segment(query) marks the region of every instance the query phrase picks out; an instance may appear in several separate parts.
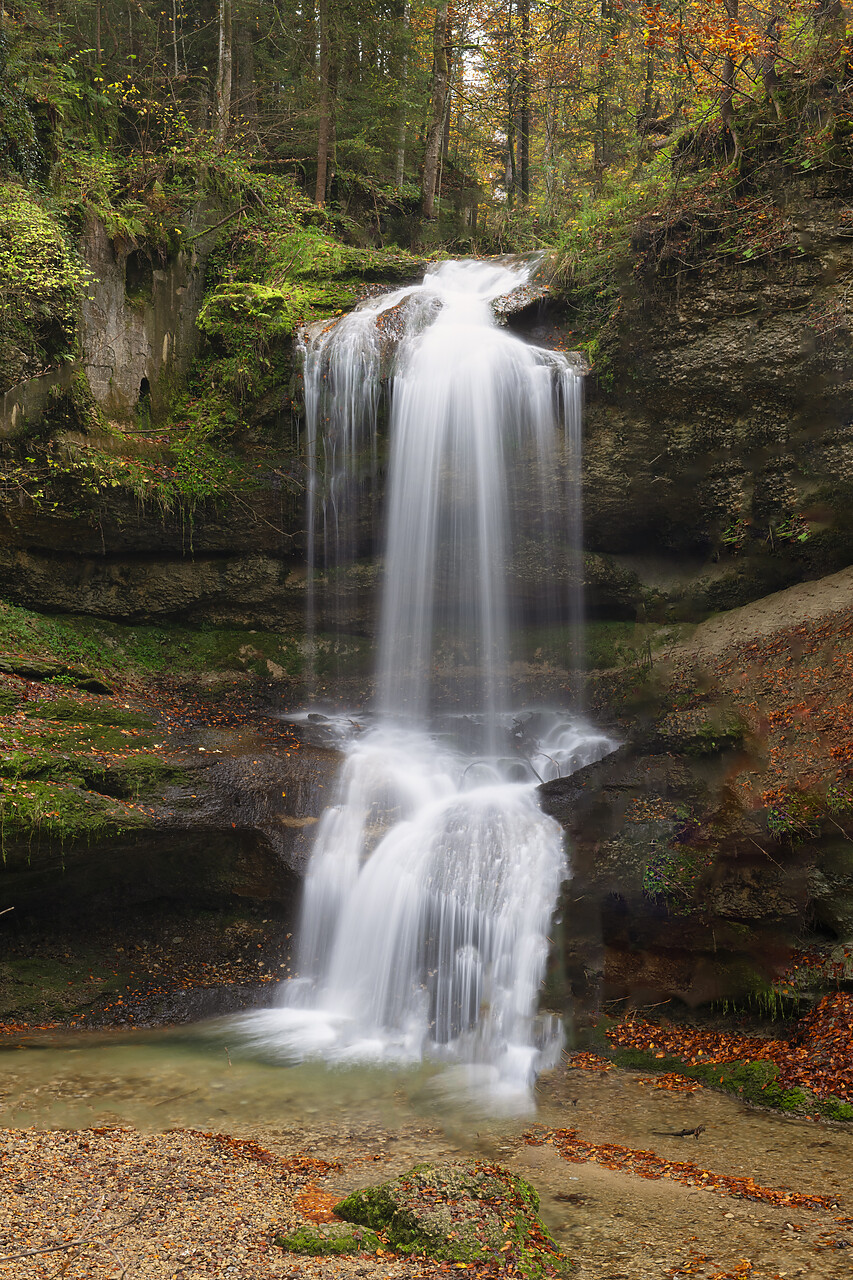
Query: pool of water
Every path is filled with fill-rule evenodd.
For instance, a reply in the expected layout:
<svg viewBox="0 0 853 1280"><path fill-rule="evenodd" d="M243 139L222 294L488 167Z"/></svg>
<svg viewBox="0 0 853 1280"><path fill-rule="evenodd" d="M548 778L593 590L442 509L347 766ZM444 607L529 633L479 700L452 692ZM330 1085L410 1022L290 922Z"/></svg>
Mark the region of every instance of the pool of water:
<svg viewBox="0 0 853 1280"><path fill-rule="evenodd" d="M269 1060L241 1046L233 1022L224 1019L177 1031L56 1035L44 1034L0 1045L0 1127L72 1128L126 1124L150 1132L181 1126L207 1130L235 1129L343 1127L355 1116L360 1124L385 1129L436 1122L453 1130L480 1129L488 1120L532 1114L532 1099L514 1094L503 1101L495 1092L489 1069L449 1067L436 1063L394 1067L365 1064L331 1066L317 1060L291 1064Z"/></svg>

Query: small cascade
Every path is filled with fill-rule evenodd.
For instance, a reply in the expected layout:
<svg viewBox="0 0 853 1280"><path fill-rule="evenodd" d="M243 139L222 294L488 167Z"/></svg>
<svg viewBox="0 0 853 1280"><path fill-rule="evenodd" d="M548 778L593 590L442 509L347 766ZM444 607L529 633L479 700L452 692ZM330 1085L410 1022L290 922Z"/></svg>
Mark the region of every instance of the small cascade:
<svg viewBox="0 0 853 1280"><path fill-rule="evenodd" d="M321 1055L332 1060L419 1060L423 1055L483 1066L500 1089L521 1092L561 1044L556 1019L537 1017L537 998L547 959L550 922L567 869L561 830L536 804L536 782L570 772L612 750L612 742L567 713L512 710L509 680L512 636L528 619L556 621L568 632L580 625L580 377L567 356L528 345L497 324L491 304L528 280L529 263L444 262L418 285L373 299L334 325L319 326L304 338L309 465L309 549L329 584L358 558L362 507L374 499L382 445L381 379L391 380L383 594L379 629L378 708L368 728L347 728L337 802L322 815L305 885L297 958L299 978L287 984L283 1005L247 1020L249 1034L286 1056Z"/></svg>

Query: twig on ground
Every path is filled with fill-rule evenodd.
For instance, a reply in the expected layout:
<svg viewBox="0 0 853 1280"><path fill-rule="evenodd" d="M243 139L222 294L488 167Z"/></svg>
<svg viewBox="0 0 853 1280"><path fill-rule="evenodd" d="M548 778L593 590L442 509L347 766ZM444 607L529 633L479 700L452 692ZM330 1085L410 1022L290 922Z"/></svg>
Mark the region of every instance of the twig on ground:
<svg viewBox="0 0 853 1280"><path fill-rule="evenodd" d="M87 1233L102 1211L106 1197L104 1193L95 1210L83 1228L81 1235L70 1241L60 1244L31 1249L10 1255L0 1255L0 1264L26 1258L54 1252L60 1252L77 1247L87 1241Z"/></svg>

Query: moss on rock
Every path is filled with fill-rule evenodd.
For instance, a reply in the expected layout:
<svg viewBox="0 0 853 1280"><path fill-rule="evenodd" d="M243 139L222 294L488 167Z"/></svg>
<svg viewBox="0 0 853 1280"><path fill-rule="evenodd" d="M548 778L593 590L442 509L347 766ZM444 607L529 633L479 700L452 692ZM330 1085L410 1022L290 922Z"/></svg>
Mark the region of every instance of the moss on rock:
<svg viewBox="0 0 853 1280"><path fill-rule="evenodd" d="M533 1187L501 1166L472 1161L437 1165L420 1164L398 1179L353 1193L334 1208L337 1216L379 1232L398 1253L423 1254L440 1261L464 1263L497 1260L513 1265L516 1274L536 1280L540 1277L568 1275L570 1266L538 1217L539 1197Z"/></svg>
<svg viewBox="0 0 853 1280"><path fill-rule="evenodd" d="M88 842L103 841L149 824L150 819L138 809L128 807L104 795L92 793L71 782L66 783L29 779L13 780L3 779L0 794L0 828L3 834L3 862L8 856L16 860L32 857L32 847L16 843L12 846L14 853L9 856L9 841L15 836L26 836L31 840L42 835L62 845L79 841Z"/></svg>
<svg viewBox="0 0 853 1280"><path fill-rule="evenodd" d="M30 704L25 713L27 718L43 719L53 721L65 721L81 725L94 725L129 729L150 730L153 726L151 719L143 714L116 708L108 704L91 704L69 698L39 700Z"/></svg>
<svg viewBox="0 0 853 1280"><path fill-rule="evenodd" d="M104 693L116 682L132 680L146 681L162 677L191 682L202 676L230 685L238 675L248 675L260 681L298 676L302 665L298 634L230 628L195 627L168 623L133 625L71 614L47 615L0 601L0 650L8 656L0 657L0 675L5 673L66 686ZM45 718L58 718L46 705ZM86 716L74 714L75 723L82 723ZM102 714L93 710L95 721ZM117 727L145 727L123 724Z"/></svg>
<svg viewBox="0 0 853 1280"><path fill-rule="evenodd" d="M309 1223L301 1226L295 1231L285 1236L276 1236L273 1242L286 1251L315 1256L334 1256L368 1251L373 1252L382 1246L381 1238L373 1231L367 1228L341 1223L329 1223L319 1224Z"/></svg>

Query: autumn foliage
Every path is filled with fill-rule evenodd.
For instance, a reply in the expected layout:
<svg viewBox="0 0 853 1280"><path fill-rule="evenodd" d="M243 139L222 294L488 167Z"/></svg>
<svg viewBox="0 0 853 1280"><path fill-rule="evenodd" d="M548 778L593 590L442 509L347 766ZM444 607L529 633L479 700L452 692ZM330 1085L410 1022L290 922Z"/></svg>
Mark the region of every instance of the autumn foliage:
<svg viewBox="0 0 853 1280"><path fill-rule="evenodd" d="M853 996L846 991L826 995L813 1011L805 1016L788 1039L767 1040L757 1036L656 1024L640 1019L625 1020L607 1034L614 1048L631 1048L663 1058L675 1057L690 1065L722 1064L743 1061L769 1061L777 1067L779 1083L784 1087L805 1089L819 1100L838 1099L844 1102L853 1102Z"/></svg>
<svg viewBox="0 0 853 1280"><path fill-rule="evenodd" d="M838 1207L828 1197L804 1194L757 1185L752 1178L713 1173L690 1161L670 1161L652 1151L638 1150L612 1143L594 1143L581 1138L573 1128L545 1132L529 1132L525 1137L529 1145L552 1145L566 1161L577 1164L591 1162L608 1169L629 1172L649 1180L669 1179L687 1186L702 1188L723 1195L732 1195L764 1203L816 1210Z"/></svg>

